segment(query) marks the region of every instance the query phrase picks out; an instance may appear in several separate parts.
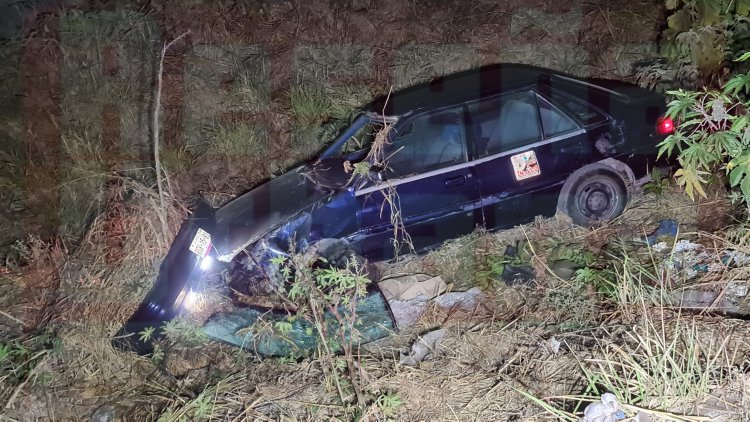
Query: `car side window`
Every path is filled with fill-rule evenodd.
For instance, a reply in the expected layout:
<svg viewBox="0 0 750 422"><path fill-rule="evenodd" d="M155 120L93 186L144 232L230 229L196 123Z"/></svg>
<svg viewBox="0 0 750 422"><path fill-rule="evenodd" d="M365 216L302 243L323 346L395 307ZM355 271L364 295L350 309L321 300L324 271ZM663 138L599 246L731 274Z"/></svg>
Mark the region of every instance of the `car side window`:
<svg viewBox="0 0 750 422"><path fill-rule="evenodd" d="M474 131L477 147L477 152L479 157L490 155L510 150L541 140L542 135L539 123L539 112L536 100L536 95L531 91L526 91L506 95L496 98L479 102L470 106L470 118Z"/></svg>
<svg viewBox="0 0 750 422"><path fill-rule="evenodd" d="M601 122L606 121L608 117L589 105L579 100L553 90L550 94L550 98L567 110L579 118L584 125L589 125Z"/></svg>
<svg viewBox="0 0 750 422"><path fill-rule="evenodd" d="M537 95L537 97L542 125L545 138L549 138L577 130L579 127L577 123L543 98Z"/></svg>
<svg viewBox="0 0 750 422"><path fill-rule="evenodd" d="M400 128L389 150L388 167L388 177L399 177L422 173L444 167L465 162L467 158L464 118L462 106L415 117Z"/></svg>

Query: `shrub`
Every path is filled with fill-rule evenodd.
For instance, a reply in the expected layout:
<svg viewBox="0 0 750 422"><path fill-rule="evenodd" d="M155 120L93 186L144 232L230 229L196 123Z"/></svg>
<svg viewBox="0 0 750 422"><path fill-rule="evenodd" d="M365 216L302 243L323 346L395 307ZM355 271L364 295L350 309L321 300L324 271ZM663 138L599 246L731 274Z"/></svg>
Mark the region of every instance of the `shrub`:
<svg viewBox="0 0 750 422"><path fill-rule="evenodd" d="M710 175L718 171L725 171L729 178L730 187L739 189L734 192L734 197L743 200L750 207L750 117L748 113L748 93L750 93L750 72L735 76L722 86L722 90L706 89L699 91L678 90L667 92L673 98L668 106L667 115L677 122L676 132L660 143L659 155L671 155L676 152L676 157L680 168L675 173L677 184L682 187L689 196L694 199L696 194L706 197L705 188ZM741 62L750 58L750 53L745 53L740 58Z"/></svg>

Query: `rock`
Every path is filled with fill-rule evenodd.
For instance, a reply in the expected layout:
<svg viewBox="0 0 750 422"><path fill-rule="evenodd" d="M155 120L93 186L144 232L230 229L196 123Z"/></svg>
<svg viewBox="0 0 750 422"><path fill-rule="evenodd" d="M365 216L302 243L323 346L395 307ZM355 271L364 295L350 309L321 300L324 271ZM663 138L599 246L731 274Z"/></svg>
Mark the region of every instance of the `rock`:
<svg viewBox="0 0 750 422"><path fill-rule="evenodd" d="M712 311L731 314L742 314L741 309L736 305L728 301L726 297L718 298L717 292L688 289L678 292L674 292L673 295L681 308L687 308L695 310L709 309Z"/></svg>
<svg viewBox="0 0 750 422"><path fill-rule="evenodd" d="M411 350L408 355L400 354L400 363L404 365L414 366L435 352L446 333L446 329L439 329L427 333L419 337L416 342L412 346Z"/></svg>
<svg viewBox="0 0 750 422"><path fill-rule="evenodd" d="M108 403L101 406L95 410L89 419L90 422L110 422L123 421L123 409L112 403Z"/></svg>
<svg viewBox="0 0 750 422"><path fill-rule="evenodd" d="M569 260L563 259L558 260L554 261L550 264L550 268L553 274L560 278L564 280L570 279L575 273L578 268L579 268L576 264Z"/></svg>
<svg viewBox="0 0 750 422"><path fill-rule="evenodd" d="M428 300L426 296L418 296L418 297L403 301L401 300L393 300L389 301L389 305L397 326L399 328L404 328L416 324L427 309L428 307Z"/></svg>
<svg viewBox="0 0 750 422"><path fill-rule="evenodd" d="M437 297L433 301L436 305L442 308L451 309L457 308L469 311L474 310L476 307L485 297L481 290L477 287L476 287L464 292L455 292L447 293Z"/></svg>
<svg viewBox="0 0 750 422"><path fill-rule="evenodd" d="M166 355L165 365L168 372L174 376L180 378L186 376L189 372L198 371L208 367L211 363L208 355L200 350L203 348L177 348L169 351Z"/></svg>

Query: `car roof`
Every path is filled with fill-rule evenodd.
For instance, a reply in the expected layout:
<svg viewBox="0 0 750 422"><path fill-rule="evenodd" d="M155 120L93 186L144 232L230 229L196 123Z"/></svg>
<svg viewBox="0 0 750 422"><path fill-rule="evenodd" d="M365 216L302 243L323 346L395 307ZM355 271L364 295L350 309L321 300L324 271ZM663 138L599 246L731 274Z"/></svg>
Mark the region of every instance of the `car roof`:
<svg viewBox="0 0 750 422"><path fill-rule="evenodd" d="M580 79L553 70L522 64L495 64L436 78L427 82L394 92L389 95L379 97L365 107L365 111L392 116L404 116L413 112L429 110L448 106L486 97L522 87L536 85L540 83L548 82L553 75L563 76L576 81Z"/></svg>

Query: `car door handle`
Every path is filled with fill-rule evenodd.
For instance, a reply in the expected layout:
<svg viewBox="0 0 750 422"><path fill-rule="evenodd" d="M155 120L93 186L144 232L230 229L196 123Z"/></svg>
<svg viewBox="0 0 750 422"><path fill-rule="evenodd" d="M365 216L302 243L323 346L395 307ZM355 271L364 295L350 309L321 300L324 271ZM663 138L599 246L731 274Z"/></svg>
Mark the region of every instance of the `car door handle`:
<svg viewBox="0 0 750 422"><path fill-rule="evenodd" d="M445 180L444 185L447 188L455 187L460 186L464 184L466 180L466 176L462 175L460 176L459 176L448 179Z"/></svg>

